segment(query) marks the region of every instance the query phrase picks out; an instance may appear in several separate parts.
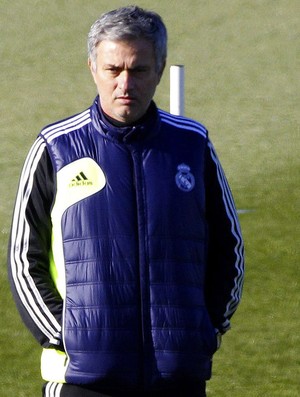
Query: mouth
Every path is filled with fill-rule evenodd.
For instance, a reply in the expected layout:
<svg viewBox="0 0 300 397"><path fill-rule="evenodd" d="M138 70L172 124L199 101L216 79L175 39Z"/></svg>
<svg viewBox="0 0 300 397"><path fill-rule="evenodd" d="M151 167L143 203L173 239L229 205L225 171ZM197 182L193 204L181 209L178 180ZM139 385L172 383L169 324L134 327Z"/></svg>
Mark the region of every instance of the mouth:
<svg viewBox="0 0 300 397"><path fill-rule="evenodd" d="M116 98L118 102L124 105L130 105L134 103L135 101L136 103L136 98L131 96L119 96Z"/></svg>

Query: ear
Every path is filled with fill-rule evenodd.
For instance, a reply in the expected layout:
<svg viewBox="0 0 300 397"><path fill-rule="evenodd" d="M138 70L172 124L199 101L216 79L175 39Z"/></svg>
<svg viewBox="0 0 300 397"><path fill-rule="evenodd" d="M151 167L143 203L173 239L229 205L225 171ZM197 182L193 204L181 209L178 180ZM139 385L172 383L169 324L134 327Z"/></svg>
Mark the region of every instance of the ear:
<svg viewBox="0 0 300 397"><path fill-rule="evenodd" d="M158 73L158 84L159 84L165 68L166 64L166 60L165 60L162 66L160 71Z"/></svg>
<svg viewBox="0 0 300 397"><path fill-rule="evenodd" d="M93 78L95 82L95 78L96 70L95 65L91 59L92 58L88 58L88 66L93 77Z"/></svg>

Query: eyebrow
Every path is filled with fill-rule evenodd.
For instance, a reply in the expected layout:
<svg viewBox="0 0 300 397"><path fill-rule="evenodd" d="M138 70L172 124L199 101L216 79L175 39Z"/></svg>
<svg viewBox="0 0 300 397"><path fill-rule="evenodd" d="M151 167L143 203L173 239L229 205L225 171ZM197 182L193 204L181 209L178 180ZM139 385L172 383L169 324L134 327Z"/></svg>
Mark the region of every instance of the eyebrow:
<svg viewBox="0 0 300 397"><path fill-rule="evenodd" d="M123 69L135 71L134 70L140 69L145 70L149 69L149 65L145 64L138 64L132 67L128 68L124 68L123 66L119 66L116 64L104 64L103 67L109 69L123 70Z"/></svg>

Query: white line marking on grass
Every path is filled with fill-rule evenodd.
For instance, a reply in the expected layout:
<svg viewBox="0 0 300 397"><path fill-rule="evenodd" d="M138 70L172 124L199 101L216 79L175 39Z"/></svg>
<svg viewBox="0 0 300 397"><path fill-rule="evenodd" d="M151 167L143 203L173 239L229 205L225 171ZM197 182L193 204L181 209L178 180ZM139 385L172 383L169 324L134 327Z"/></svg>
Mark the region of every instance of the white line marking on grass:
<svg viewBox="0 0 300 397"><path fill-rule="evenodd" d="M238 209L237 212L238 214L242 214L255 212L255 210L253 209Z"/></svg>

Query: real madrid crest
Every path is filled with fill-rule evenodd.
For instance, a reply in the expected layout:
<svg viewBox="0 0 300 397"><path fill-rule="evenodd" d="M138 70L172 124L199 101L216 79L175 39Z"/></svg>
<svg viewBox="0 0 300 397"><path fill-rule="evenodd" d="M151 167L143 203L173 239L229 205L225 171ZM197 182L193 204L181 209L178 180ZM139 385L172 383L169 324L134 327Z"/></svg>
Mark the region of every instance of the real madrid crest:
<svg viewBox="0 0 300 397"><path fill-rule="evenodd" d="M180 164L177 168L178 171L175 177L175 180L177 185L179 189L185 192L189 192L194 188L195 184L195 180L194 175L190 172L190 168L188 165L184 164Z"/></svg>

